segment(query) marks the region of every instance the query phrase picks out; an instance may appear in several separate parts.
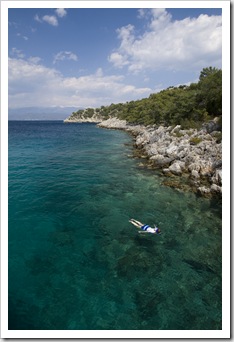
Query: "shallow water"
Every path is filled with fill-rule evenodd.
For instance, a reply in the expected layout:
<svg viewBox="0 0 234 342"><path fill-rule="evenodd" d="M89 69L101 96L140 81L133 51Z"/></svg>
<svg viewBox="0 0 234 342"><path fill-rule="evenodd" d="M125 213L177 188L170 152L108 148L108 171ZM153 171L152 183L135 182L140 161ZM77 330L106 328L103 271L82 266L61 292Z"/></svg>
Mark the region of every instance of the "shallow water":
<svg viewBox="0 0 234 342"><path fill-rule="evenodd" d="M64 124L60 122L9 122L9 329L106 329L149 329L153 330L164 329L222 329L221 246L221 203L198 197L191 193L183 193L162 185L162 179L157 173L138 167L139 160L128 157L132 154L131 138L126 132L101 129L92 124ZM157 222L163 232L160 236L138 234L137 229L128 222L131 217L152 225Z"/></svg>

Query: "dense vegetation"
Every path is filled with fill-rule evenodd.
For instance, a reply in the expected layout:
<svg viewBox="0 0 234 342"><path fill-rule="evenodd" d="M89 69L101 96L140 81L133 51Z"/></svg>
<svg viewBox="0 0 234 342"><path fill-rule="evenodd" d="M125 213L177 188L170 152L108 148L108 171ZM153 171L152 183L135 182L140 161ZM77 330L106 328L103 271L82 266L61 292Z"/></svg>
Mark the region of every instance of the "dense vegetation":
<svg viewBox="0 0 234 342"><path fill-rule="evenodd" d="M221 125L222 107L222 70L208 66L201 71L198 83L193 83L188 86L184 85L177 87L170 87L157 93L153 94L146 98L140 100L123 103L113 104L109 106L104 106L95 109L91 108L74 112L71 117L74 118L81 115L85 117L90 117L95 114L99 115L103 118L116 117L120 119L126 119L129 123L149 125L175 125L179 124L184 128L199 128L201 124L218 116Z"/></svg>

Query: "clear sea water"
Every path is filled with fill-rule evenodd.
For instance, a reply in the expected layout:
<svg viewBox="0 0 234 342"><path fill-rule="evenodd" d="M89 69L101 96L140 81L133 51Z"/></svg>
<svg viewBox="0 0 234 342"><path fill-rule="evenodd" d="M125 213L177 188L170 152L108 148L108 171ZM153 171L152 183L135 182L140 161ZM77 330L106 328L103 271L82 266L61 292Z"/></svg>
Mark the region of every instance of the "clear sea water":
<svg viewBox="0 0 234 342"><path fill-rule="evenodd" d="M101 129L92 124L65 124L61 122L9 122L9 329L74 330L144 329L157 330L173 330L222 329L222 301L221 274L222 270L221 247L221 203L202 198L188 192L184 193L162 185L162 179L156 172L139 167L139 160L131 157L133 153L132 138L126 132ZM158 224L163 232L160 236L138 234L138 230L128 222L131 217L149 224Z"/></svg>

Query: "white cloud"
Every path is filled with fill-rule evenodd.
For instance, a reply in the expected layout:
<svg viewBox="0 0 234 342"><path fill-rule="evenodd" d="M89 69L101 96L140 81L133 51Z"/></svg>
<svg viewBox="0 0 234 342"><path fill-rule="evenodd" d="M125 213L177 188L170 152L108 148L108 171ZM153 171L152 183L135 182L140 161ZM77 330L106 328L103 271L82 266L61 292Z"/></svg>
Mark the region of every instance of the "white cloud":
<svg viewBox="0 0 234 342"><path fill-rule="evenodd" d="M117 30L118 37L120 40L119 48L112 52L108 59L117 69L128 65L128 70L135 73L145 70L159 70L163 68L170 70L181 70L185 67L196 68L201 68L207 65L217 66L221 66L222 27L221 16L215 16L201 15L197 18L186 18L182 20L173 21L171 15L164 9L152 9L151 11L147 10L140 10L138 13L141 18L148 18L150 14L150 20L147 28L143 35L137 36L132 25L128 25Z"/></svg>
<svg viewBox="0 0 234 342"><path fill-rule="evenodd" d="M38 22L42 23L42 21L38 15L37 13L34 17L34 20Z"/></svg>
<svg viewBox="0 0 234 342"><path fill-rule="evenodd" d="M34 64L39 64L37 63L41 62L41 58L39 57L34 57L32 56L28 58L28 62Z"/></svg>
<svg viewBox="0 0 234 342"><path fill-rule="evenodd" d="M117 67L121 68L126 65L130 63L127 61L127 57L122 55L118 52L113 52L108 58L109 61L111 62Z"/></svg>
<svg viewBox="0 0 234 342"><path fill-rule="evenodd" d="M118 37L122 40L121 42L121 46L119 47L123 48L127 47L128 44L134 42L134 26L129 24L129 25L126 26L119 29L117 29Z"/></svg>
<svg viewBox="0 0 234 342"><path fill-rule="evenodd" d="M149 88L139 88L125 82L125 77L122 75L104 75L103 70L100 68L93 74L80 77L65 77L57 70L48 68L38 63L40 61L35 57L28 60L11 58L9 60L9 108L15 108L33 106L73 106L77 107L82 106L87 107L91 106L96 107L109 104L113 102L123 102L148 96L153 90Z"/></svg>
<svg viewBox="0 0 234 342"><path fill-rule="evenodd" d="M17 33L17 36L22 38L23 39L27 41L29 38L27 36L23 36L21 33Z"/></svg>
<svg viewBox="0 0 234 342"><path fill-rule="evenodd" d="M95 74L97 78L98 77L103 77L103 72L102 68L98 68Z"/></svg>
<svg viewBox="0 0 234 342"><path fill-rule="evenodd" d="M70 51L61 51L54 56L53 64L55 64L59 61L68 60L78 61L78 56Z"/></svg>
<svg viewBox="0 0 234 342"><path fill-rule="evenodd" d="M25 57L24 53L20 50L14 47L11 49L11 50L10 54L15 57L19 58L23 58Z"/></svg>
<svg viewBox="0 0 234 342"><path fill-rule="evenodd" d="M62 17L66 16L67 12L64 8L59 8L55 10L56 13L58 17Z"/></svg>
<svg viewBox="0 0 234 342"><path fill-rule="evenodd" d="M55 15L44 15L44 16L40 18L37 13L34 17L34 20L40 23L46 22L47 23L53 26L58 26L59 22L58 23L58 18L61 18L67 15L67 11L63 8L59 8L55 10Z"/></svg>
<svg viewBox="0 0 234 342"><path fill-rule="evenodd" d="M58 26L58 21L56 17L52 15L53 16L47 15L46 15L42 17L42 20L53 26Z"/></svg>
<svg viewBox="0 0 234 342"><path fill-rule="evenodd" d="M138 18L144 18L146 14L146 10L144 9L139 9L138 12Z"/></svg>

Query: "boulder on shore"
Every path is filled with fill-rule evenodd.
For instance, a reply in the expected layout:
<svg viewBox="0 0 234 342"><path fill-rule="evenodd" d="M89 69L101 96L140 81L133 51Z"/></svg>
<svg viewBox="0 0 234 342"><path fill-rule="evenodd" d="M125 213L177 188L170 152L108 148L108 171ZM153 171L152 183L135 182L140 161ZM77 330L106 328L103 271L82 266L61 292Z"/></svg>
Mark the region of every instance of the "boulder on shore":
<svg viewBox="0 0 234 342"><path fill-rule="evenodd" d="M185 163L181 161L176 161L172 164L171 164L169 168L170 172L174 174L175 175L182 175L182 174L185 169Z"/></svg>

